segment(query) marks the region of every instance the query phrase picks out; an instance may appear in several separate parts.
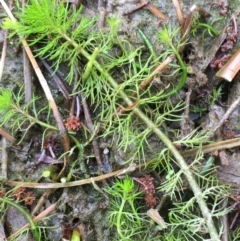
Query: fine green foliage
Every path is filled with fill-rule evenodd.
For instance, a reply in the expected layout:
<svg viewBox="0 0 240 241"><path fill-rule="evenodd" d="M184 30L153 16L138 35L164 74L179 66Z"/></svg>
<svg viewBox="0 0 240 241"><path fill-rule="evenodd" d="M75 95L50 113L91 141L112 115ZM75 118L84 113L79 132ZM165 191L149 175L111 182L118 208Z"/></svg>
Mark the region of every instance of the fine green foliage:
<svg viewBox="0 0 240 241"><path fill-rule="evenodd" d="M159 42L166 46L166 51L159 56L160 61L165 60L167 56L172 55L176 56L176 63L171 65L172 72L169 76L181 78L175 85L168 84L157 91L152 82L145 90L138 89L141 83L151 76L152 69L157 66L152 66L152 55L144 53L142 48L134 48L124 37L120 38L117 34L119 23L117 18L108 19L108 28L104 30L96 30L95 19L91 20L82 14L82 7L73 14L63 2L46 0L31 0L23 13L19 15L19 23L13 23L7 20L3 24L4 28L11 29L13 33L28 38L28 42L32 45L38 43L40 50L35 54L52 60L56 69L63 63L67 62L69 69L68 82L74 89L74 95L80 92L86 98L90 100L97 114L94 121L100 123L102 128L102 137L106 139L110 138L116 146L116 150L123 150L130 155L124 161L132 161L144 162L153 160L152 164L153 170L162 167L161 172L166 172L166 180L157 188L162 192L168 194L174 206L168 213L171 232L162 234L151 239L149 235L150 231L149 223L143 219L144 215L140 213L140 208L136 208L136 202L140 195L135 189L133 180L127 176L124 180L116 180L115 184L106 190L112 197L109 217L110 223L117 231L118 235L117 240L162 240L180 240L180 232L186 241L193 236L203 240L201 236L202 232L209 232L212 238L220 235L222 229L215 231L211 215L217 219L223 213L220 207L221 197L213 198L219 193L225 194L225 189L207 174L202 177L198 175L200 163L204 156L200 151L190 165L186 164L182 157L168 137L159 129L164 124L182 120L181 114L185 107L184 103L180 100L176 103L172 103L171 97L178 94L186 82L187 74L187 68L178 51L185 43L178 39L179 29L173 29L169 26L164 28L159 34ZM176 144L191 148L202 145L209 141L206 132L199 133L195 131L177 141ZM20 114L20 104L14 104L8 93L1 95L7 99L5 105L11 106L6 111L14 109L14 115L21 114L25 118L28 108ZM194 194L188 202L176 203L172 200L183 201L184 188L187 180ZM157 142L163 141L167 148L162 145L154 149L151 138L154 132L157 137ZM77 65L83 73L73 86L74 70ZM214 199L209 210L205 202L209 198ZM194 213L194 207L200 211ZM35 110L35 117L39 114Z"/></svg>
<svg viewBox="0 0 240 241"><path fill-rule="evenodd" d="M179 121L181 118L177 113L184 109L184 104L181 100L176 106L171 103L170 97L178 92L183 86L186 80L186 68L177 50L184 44L178 41L174 47L175 39L180 30L172 31L170 27L162 29L164 30L158 35L161 42L167 43L167 50L158 57L163 60L169 55L174 54L177 58L179 65L172 65L173 72L181 72L181 80L178 85L171 90L170 84L153 95L152 91L153 87L152 83L145 91L140 91L139 87L142 82L149 77L152 69L151 63L152 59L151 55L147 58L142 56L142 48L136 48L126 41L124 37L120 38L117 34L117 30L120 23L116 17L107 19L108 27L105 31L96 31L95 26L96 19L91 20L82 14L82 7L74 13L69 12L66 5L62 2L43 0L33 0L19 16L19 23L14 23L6 19L2 26L7 29L11 29L13 34L18 34L27 38L30 45L38 43L42 47L38 50L37 55L53 60L56 70L62 62L67 62L69 69L68 80L69 84L73 84L74 69L76 65L81 66L83 57L88 60L87 64L82 66L84 73L80 78L77 85L74 86L74 91L73 95L77 94L79 89L85 98L89 99L99 113L98 120L105 126L105 130L102 136L107 138L112 135L114 136L113 141L118 143L118 149L131 153L127 161L147 161L146 148L150 153L154 153L149 144L148 139L151 134L152 130L148 128L144 128L144 123L137 118L123 106L122 101L121 90L128 94L137 93L132 99L139 108L143 109L159 127L165 121ZM118 87L113 87L112 81L105 81L106 78L110 79L109 72L113 75L117 74ZM119 72L123 74L118 75Z"/></svg>
<svg viewBox="0 0 240 241"><path fill-rule="evenodd" d="M66 61L69 65L70 69L68 77L69 82L72 82L74 71L74 66L77 62L79 55L78 50L86 47L90 49L93 42L97 41L97 36L94 36L93 24L94 24L96 20L82 16L74 30L71 28L76 21L82 10L82 7L75 13L69 14L64 2L41 0L41 1L33 0L31 5L25 5L24 14L19 14L20 22L14 23L7 18L4 23L4 27L8 29L13 29L12 34L20 34L25 37L32 36L29 40L30 45L41 42L44 46L38 51L37 55L47 57L52 60L55 60L55 66L57 71L60 63ZM71 41L64 41L64 39L74 39L77 48L72 48L72 44Z"/></svg>
<svg viewBox="0 0 240 241"><path fill-rule="evenodd" d="M37 97L33 98L32 101L25 105L22 105L23 99L23 95L21 89L17 96L13 95L12 91L4 88L0 88L0 126L5 126L11 129L13 133L20 130L23 134L21 141L24 137L27 132L34 124L38 124L45 128L53 130L57 130L57 128L51 125L46 122L40 121L39 117L43 112L47 113L49 108L48 106L44 107L37 111L36 104ZM32 115L29 114L29 109L31 109Z"/></svg>
<svg viewBox="0 0 240 241"><path fill-rule="evenodd" d="M217 36L219 35L217 31L213 26L213 23L219 20L220 19L213 20L215 21L209 24L208 24L204 22L200 22L199 17L200 19L199 13L197 12L194 17L192 23L191 28L192 26L191 32L193 36L196 36L197 32L201 29L202 30L203 28L202 35L203 40L206 32L209 36Z"/></svg>
<svg viewBox="0 0 240 241"><path fill-rule="evenodd" d="M178 51L181 47L182 47L187 43L180 41L182 40L176 40L177 36L179 33L179 29L172 30L171 26L167 26L169 27L164 27L162 31L159 34L159 42L164 44L168 47L166 52L164 53L169 55L170 54L174 54L176 57L178 61L180 66L179 70L183 73L181 75L181 79L179 82L173 89L173 90L168 93L167 92L167 96L171 96L179 92L179 90L181 90L185 84L187 79L187 68L180 55ZM174 42L174 41L176 41L176 48Z"/></svg>
<svg viewBox="0 0 240 241"><path fill-rule="evenodd" d="M6 111L10 108L13 103L12 96L12 94L10 90L6 90L2 88L0 90L0 114L5 114Z"/></svg>
<svg viewBox="0 0 240 241"><path fill-rule="evenodd" d="M123 180L116 179L114 185L105 189L106 192L111 195L110 209L108 214L109 226L117 230L117 236L114 237L115 240L127 241L140 240L157 240L158 237L151 238L151 231L154 226L150 221L148 217L140 212L140 208L137 202L142 196L141 192L138 192L134 184L134 182L130 177L126 176Z"/></svg>
<svg viewBox="0 0 240 241"><path fill-rule="evenodd" d="M180 202L178 201L174 203L174 207L170 210L169 215L169 219L171 227L174 233L179 235L180 233L184 237L191 237L191 240L205 240L204 235L207 229L205 220L201 216L197 208L197 204L198 200L197 201L194 197L189 200L185 202L183 201ZM203 197L201 198L207 199L212 201L209 203L211 211L212 216L217 222L217 218L227 214L230 210L226 209L222 209L224 201L224 197L228 195L228 190L226 187L222 186L218 183L217 178L214 173L212 173L204 177L205 180L199 180L199 183L202 183ZM220 236L222 232L222 226L219 220L218 223L219 229L218 231Z"/></svg>
<svg viewBox="0 0 240 241"><path fill-rule="evenodd" d="M95 30L95 20L90 20L82 14L82 9L70 14L63 2L57 4L53 0L50 5L48 0L33 0L31 5L27 5L24 13L19 15L19 23L12 23L9 19L3 23L3 27L11 30L16 34L29 38L30 45L38 43L42 46L37 53L37 55L53 60L57 70L61 62L67 62L69 66L68 82L73 83L74 69L77 64L81 65L80 61L82 56L88 59L88 64L82 67L85 71L80 78L73 94L77 94L79 88L85 98L89 99L99 113L98 118L105 127L103 137L107 137L113 134L114 136L113 140L118 143L118 149L123 149L124 152L130 152L131 154L127 161L130 162L137 160L146 161L146 148L153 153L148 143L148 138L152 131L148 128L143 129L144 123L122 106L122 98L120 92L124 90L127 94L136 93L132 100L136 102L137 106L142 109L151 116L150 118L159 126L165 121L178 121L182 118L176 113L184 110L184 104L181 100L177 105L172 105L169 97L177 93L183 86L186 80L186 68L177 50L184 43L177 42L175 48L173 42L179 31L171 31L170 27L164 29L159 35L159 39L167 44L167 49L158 59L164 59L171 54L176 55L180 65L172 66L174 71L181 72L181 80L178 85L169 91L169 85L155 94L152 93L152 84L145 90L140 92L139 86L143 81L149 77L152 68L151 63L152 57L145 59L142 58L142 52L141 48L135 48L123 38L120 39L117 34L117 30L120 23L116 17L107 20L109 27L105 32ZM108 82L103 80L111 73L119 72L123 75L116 77L121 84L116 89ZM96 63L95 58L101 63L101 67ZM119 107L123 110L123 114L119 114ZM78 26L72 29L73 23ZM86 51L95 55L87 54ZM153 110L152 105L156 105Z"/></svg>
<svg viewBox="0 0 240 241"><path fill-rule="evenodd" d="M140 193L136 191L136 189L134 186L134 181L130 177L126 177L122 180L116 180L115 184L111 187L109 187L105 190L112 196L111 203L111 209L108 217L110 225L115 227L119 236L118 240L126 241L135 240L136 237L140 237L138 232L142 232L142 225L143 219L139 215L135 206L136 199L140 198Z"/></svg>

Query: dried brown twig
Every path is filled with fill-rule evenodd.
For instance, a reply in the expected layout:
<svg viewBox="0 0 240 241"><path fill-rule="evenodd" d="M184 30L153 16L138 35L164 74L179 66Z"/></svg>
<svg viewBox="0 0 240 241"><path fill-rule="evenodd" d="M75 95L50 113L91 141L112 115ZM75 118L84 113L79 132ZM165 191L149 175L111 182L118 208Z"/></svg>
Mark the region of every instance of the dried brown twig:
<svg viewBox="0 0 240 241"><path fill-rule="evenodd" d="M228 140L216 142L211 144L205 145L201 147L201 151L204 153L209 153L213 152L217 150L220 150L227 149L235 147L240 146L240 138L233 138ZM180 152L183 157L188 157L196 155L199 151L199 148L193 148L195 149Z"/></svg>
<svg viewBox="0 0 240 241"><path fill-rule="evenodd" d="M104 27L105 21L106 12L105 5L106 5L104 0L98 0L98 9L99 13L98 28L100 29Z"/></svg>
<svg viewBox="0 0 240 241"><path fill-rule="evenodd" d="M5 57L6 59L7 45L7 37L8 33L7 31L3 31L4 38L2 50L0 62L0 80L1 82L4 67Z"/></svg>
<svg viewBox="0 0 240 241"><path fill-rule="evenodd" d="M182 25L183 25L185 20L184 19L180 5L178 0L173 0L173 4L175 8L178 20L181 26Z"/></svg>
<svg viewBox="0 0 240 241"><path fill-rule="evenodd" d="M85 98L84 97L82 93L81 95L81 99L84 113L86 124L92 136L95 132L93 123L91 117L88 105ZM102 170L103 167L101 155L98 143L96 137L93 137L92 143L93 149L94 154L101 174Z"/></svg>
<svg viewBox="0 0 240 241"><path fill-rule="evenodd" d="M70 90L69 88L63 80L59 77L57 73L54 73L54 72L51 68L49 64L48 65L47 61L42 58L40 58L41 61L49 73L50 73L53 78L53 79L58 87L59 90L63 95L66 100L69 100L70 98Z"/></svg>
<svg viewBox="0 0 240 241"><path fill-rule="evenodd" d="M7 178L7 169L8 159L8 155L6 150L7 146L7 143L6 138L2 138L1 151L1 165L2 173L1 178L4 180L8 179Z"/></svg>
<svg viewBox="0 0 240 241"><path fill-rule="evenodd" d="M123 14L124 16L129 15L145 7L149 2L150 1L142 1L141 3L132 9L127 12Z"/></svg>
<svg viewBox="0 0 240 241"><path fill-rule="evenodd" d="M220 70L216 73L216 77L224 79L231 82L240 69L240 49L237 50L237 51Z"/></svg>
<svg viewBox="0 0 240 241"><path fill-rule="evenodd" d="M210 15L209 13L204 10L204 9L199 6L195 4L190 8L190 12L188 13L184 22L182 25L181 30L181 34L183 37L181 41L183 43L185 42L188 36L191 29L192 25L193 18L196 11L199 12L200 15L205 17ZM181 52L183 50L183 46L179 51Z"/></svg>
<svg viewBox="0 0 240 241"><path fill-rule="evenodd" d="M24 89L25 99L25 103L29 103L31 101L32 97L32 77L33 77L32 73L32 69L31 64L28 57L25 49L23 49L23 61L24 79ZM24 12L24 6L26 1L24 0L22 2L22 9Z"/></svg>
<svg viewBox="0 0 240 241"><path fill-rule="evenodd" d="M166 20L167 20L166 14L165 16L156 6L155 6L151 3L149 2L151 1L144 0L140 0L140 4L131 10L124 14L125 15L129 15L143 8L146 8L153 14L157 17L165 21Z"/></svg>
<svg viewBox="0 0 240 241"><path fill-rule="evenodd" d="M44 189L48 189L50 190L47 191L52 191L49 189L54 189L61 188L71 187L84 185L93 183L93 181L96 182L104 180L111 177L123 175L133 171L137 169L135 168L140 168L146 165L144 164L138 165L138 166L134 163L123 169L122 169L112 172L106 174L77 181L70 182L64 183L35 183L31 182L11 181L6 181L5 184L11 186L16 186L21 185L21 187L27 187Z"/></svg>
<svg viewBox="0 0 240 241"><path fill-rule="evenodd" d="M213 130L213 132L216 132L224 123L229 117L233 111L237 108L240 103L240 97L238 97L231 105L226 112L222 117L218 124L217 124Z"/></svg>

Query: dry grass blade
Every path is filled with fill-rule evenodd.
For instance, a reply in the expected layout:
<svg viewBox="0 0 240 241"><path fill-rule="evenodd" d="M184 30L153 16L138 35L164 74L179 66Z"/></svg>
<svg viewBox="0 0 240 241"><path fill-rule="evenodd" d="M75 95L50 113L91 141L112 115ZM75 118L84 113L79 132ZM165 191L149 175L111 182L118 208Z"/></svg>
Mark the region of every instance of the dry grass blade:
<svg viewBox="0 0 240 241"><path fill-rule="evenodd" d="M129 167L112 172L106 174L91 178L65 183L40 183L26 182L10 181L6 181L5 184L12 186L22 185L20 186L23 187L27 187L45 189L49 189L62 188L78 186L89 184L92 184L93 180L95 182L104 180L108 178L125 174L133 171L137 168L139 168L143 166L143 164L138 166L134 163L129 166Z"/></svg>
<svg viewBox="0 0 240 241"><path fill-rule="evenodd" d="M224 79L230 82L232 81L232 80L238 72L240 68L240 49L238 49L238 50L230 59L216 74L216 77Z"/></svg>
<svg viewBox="0 0 240 241"><path fill-rule="evenodd" d="M235 147L240 146L240 138L236 138L232 139L218 142L212 144L206 145L202 147L202 152L205 153L210 153L214 151L219 150L227 149ZM187 157L196 155L196 154L199 150L199 148L196 148L194 149L181 152L181 154L183 157Z"/></svg>
<svg viewBox="0 0 240 241"><path fill-rule="evenodd" d="M167 20L166 14L165 16L157 7L150 3L149 2L146 6L147 9L153 14L157 17L165 21ZM144 0L139 1L142 3L147 2Z"/></svg>
<svg viewBox="0 0 240 241"><path fill-rule="evenodd" d="M180 24L181 25L185 24L184 23L184 19L180 5L178 0L173 0L173 4L176 10L177 17Z"/></svg>
<svg viewBox="0 0 240 241"><path fill-rule="evenodd" d="M4 36L4 40L3 44L1 57L0 62L0 80L1 82L3 71L4 65L7 49L7 32L5 32Z"/></svg>
<svg viewBox="0 0 240 241"><path fill-rule="evenodd" d="M167 227L166 223L165 223L163 218L162 218L159 213L156 209L152 209L151 207L151 209L147 211L147 215L152 218L155 222L159 224L161 228L166 229Z"/></svg>

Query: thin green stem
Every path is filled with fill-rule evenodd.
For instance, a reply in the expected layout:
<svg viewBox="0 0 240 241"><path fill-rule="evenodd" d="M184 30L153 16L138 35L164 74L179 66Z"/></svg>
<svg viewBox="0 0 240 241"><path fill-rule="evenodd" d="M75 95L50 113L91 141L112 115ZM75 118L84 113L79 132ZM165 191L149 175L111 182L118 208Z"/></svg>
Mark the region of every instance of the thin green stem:
<svg viewBox="0 0 240 241"><path fill-rule="evenodd" d="M32 218L28 212L23 208L15 202L14 202L9 199L5 197L4 198L0 197L0 201L1 201L8 204L9 205L13 207L23 214L25 216L29 223L31 227L32 232L33 230L34 237L35 237L37 241L41 241L38 229Z"/></svg>
<svg viewBox="0 0 240 241"><path fill-rule="evenodd" d="M186 82L187 78L187 68L182 59L178 51L172 44L171 42L170 45L170 46L174 52L174 53L176 56L179 62L182 72L181 80L180 80L179 84L175 87L174 87L172 91L171 91L165 95L165 99L167 97L169 97L176 94L182 89Z"/></svg>
<svg viewBox="0 0 240 241"><path fill-rule="evenodd" d="M218 36L218 34L217 30L210 25L203 23L198 23L198 25L207 29L210 35L214 34L212 35L217 36Z"/></svg>
<svg viewBox="0 0 240 241"><path fill-rule="evenodd" d="M89 76L91 71L94 64L94 62L99 52L99 48L95 48L93 54L92 52L91 58L88 63L87 62L86 68L82 76L82 79L83 81L87 81L87 79Z"/></svg>
<svg viewBox="0 0 240 241"><path fill-rule="evenodd" d="M30 122L33 122L38 124L49 129L58 131L58 128L55 127L39 120L40 119L35 118L32 116L28 114L23 111L17 106L13 104L12 103L11 107L16 110L16 111L24 116L28 119L29 119Z"/></svg>
<svg viewBox="0 0 240 241"><path fill-rule="evenodd" d="M123 234L122 235L121 220L122 214L124 206L126 201L124 199L120 200L122 201L121 205L118 211L117 221L116 225L117 223L117 229L118 233L121 238L122 239L124 240L125 238Z"/></svg>
<svg viewBox="0 0 240 241"><path fill-rule="evenodd" d="M139 227L141 227L141 220L140 220L136 210L133 202L135 200L131 200L130 202L129 200L129 203L134 214L136 218L137 224L138 222Z"/></svg>
<svg viewBox="0 0 240 241"><path fill-rule="evenodd" d="M157 56L153 47L146 35L144 34L142 30L138 29L137 30L140 36L143 40L145 44L149 50L153 58L153 60L156 60L157 58Z"/></svg>

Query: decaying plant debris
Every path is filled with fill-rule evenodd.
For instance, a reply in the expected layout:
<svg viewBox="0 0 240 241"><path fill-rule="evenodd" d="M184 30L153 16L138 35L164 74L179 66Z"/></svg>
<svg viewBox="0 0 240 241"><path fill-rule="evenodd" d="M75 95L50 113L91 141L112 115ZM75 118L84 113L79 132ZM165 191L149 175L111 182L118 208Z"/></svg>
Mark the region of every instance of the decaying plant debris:
<svg viewBox="0 0 240 241"><path fill-rule="evenodd" d="M237 187L239 181L237 164L239 140L238 118L239 114L238 105L239 101L238 66L232 64L231 55L239 53L237 26L240 16L234 5L212 1L210 5L198 4L190 5L176 1L171 2L143 1L94 1L64 2L48 0L32 0L24 4L8 2L0 1L4 13L1 17L2 47L0 101L0 133L2 137L2 179L0 192L1 224L0 235L12 240L71 240L227 240L231 236L233 240L238 240L238 218L239 195ZM24 77L12 74L8 55L21 41L24 54ZM234 66L233 86L216 78L216 71L223 72ZM16 229L11 228L13 216L25 216L20 226ZM14 54L14 61L22 63L20 50ZM30 68L27 58L32 63ZM33 71L37 75L29 75Z"/></svg>

